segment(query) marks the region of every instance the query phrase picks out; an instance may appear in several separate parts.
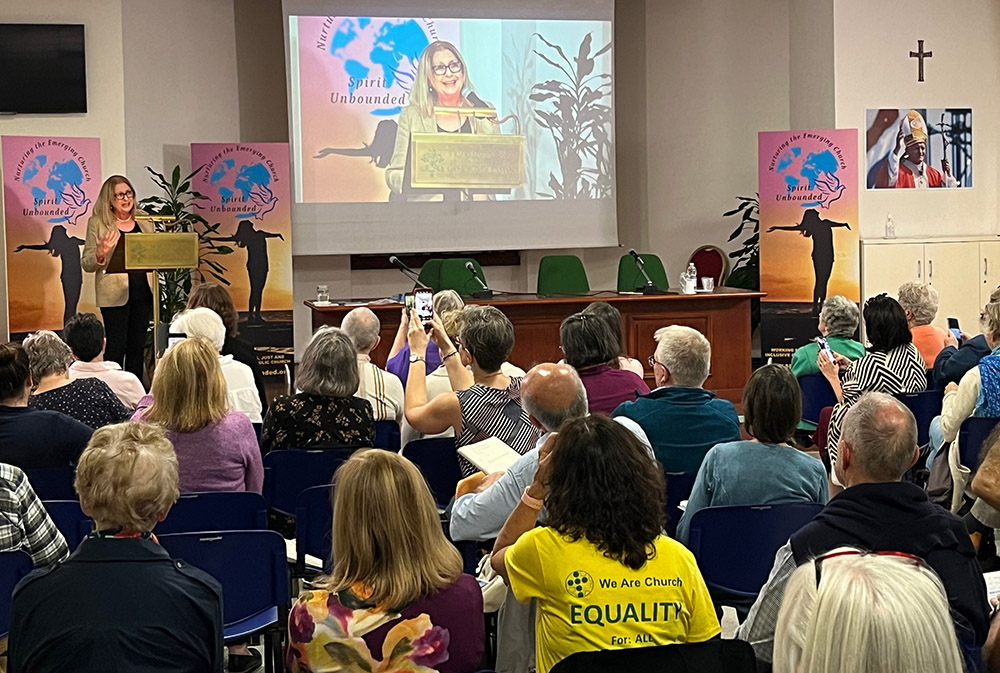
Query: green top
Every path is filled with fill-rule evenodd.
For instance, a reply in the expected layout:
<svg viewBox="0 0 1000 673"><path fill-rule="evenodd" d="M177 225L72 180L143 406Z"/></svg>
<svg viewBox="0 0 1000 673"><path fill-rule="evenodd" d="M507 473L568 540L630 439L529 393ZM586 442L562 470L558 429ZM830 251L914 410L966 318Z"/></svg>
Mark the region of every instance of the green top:
<svg viewBox="0 0 1000 673"><path fill-rule="evenodd" d="M820 347L816 341L801 347L794 352L791 363L791 370L794 376L799 377L810 374L820 374L817 362ZM844 337L831 336L826 338L832 350L836 353L843 355L852 361L857 360L865 354L865 348L860 342Z"/></svg>

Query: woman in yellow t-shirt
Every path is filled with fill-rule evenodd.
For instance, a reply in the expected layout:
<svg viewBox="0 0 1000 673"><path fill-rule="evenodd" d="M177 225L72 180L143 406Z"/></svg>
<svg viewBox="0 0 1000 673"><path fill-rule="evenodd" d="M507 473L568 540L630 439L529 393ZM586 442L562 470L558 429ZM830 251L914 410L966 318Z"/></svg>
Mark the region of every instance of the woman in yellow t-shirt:
<svg viewBox="0 0 1000 673"><path fill-rule="evenodd" d="M691 552L663 534L665 490L662 467L628 429L604 416L594 415L569 421L539 451L539 469L500 533L491 561L521 603L537 598L536 655L538 673L545 673L564 658L578 651L615 649L703 641L720 634L720 627L706 586ZM547 512L546 525L535 527L543 502Z"/></svg>

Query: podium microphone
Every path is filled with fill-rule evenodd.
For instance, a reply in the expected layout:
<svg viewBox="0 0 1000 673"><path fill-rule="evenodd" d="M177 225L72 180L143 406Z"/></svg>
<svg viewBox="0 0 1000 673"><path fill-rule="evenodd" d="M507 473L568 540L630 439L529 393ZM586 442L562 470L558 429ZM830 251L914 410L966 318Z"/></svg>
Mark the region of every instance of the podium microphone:
<svg viewBox="0 0 1000 673"><path fill-rule="evenodd" d="M633 258L639 271L646 281L646 285L636 289L646 295L661 295L666 293L657 287L656 287L644 268L644 263L641 257L634 249L630 249L629 253Z"/></svg>
<svg viewBox="0 0 1000 673"><path fill-rule="evenodd" d="M482 288L478 291L474 292L472 296L477 299L488 299L493 297L493 293L485 283L476 270L475 265L470 261L465 262L465 267Z"/></svg>
<svg viewBox="0 0 1000 673"><path fill-rule="evenodd" d="M418 275L409 267L396 256L393 255L389 257L388 261L402 273L415 283L417 285L421 285Z"/></svg>
<svg viewBox="0 0 1000 673"><path fill-rule="evenodd" d="M471 91L467 96L467 98L472 105L477 108L491 108L493 107L481 99L478 95ZM496 114L495 112L491 115L483 115L484 118L489 118L496 119Z"/></svg>

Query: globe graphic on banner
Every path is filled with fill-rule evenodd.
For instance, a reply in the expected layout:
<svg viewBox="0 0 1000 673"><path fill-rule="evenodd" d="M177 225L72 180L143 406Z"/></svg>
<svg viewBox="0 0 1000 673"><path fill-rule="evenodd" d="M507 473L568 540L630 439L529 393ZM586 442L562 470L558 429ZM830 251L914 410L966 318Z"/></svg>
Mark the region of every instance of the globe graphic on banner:
<svg viewBox="0 0 1000 673"><path fill-rule="evenodd" d="M775 171L784 178L788 194L798 191L807 190L811 192L818 192L816 200L804 201L800 204L803 208L829 208L831 204L839 199L846 188L841 182L837 174L839 167L837 158L829 149L816 153L809 153L803 157L801 146L792 146L780 157Z"/></svg>
<svg viewBox="0 0 1000 673"><path fill-rule="evenodd" d="M263 220L266 214L273 210L278 200L270 188L271 176L267 167L261 162L242 164L237 172L234 159L225 159L216 166L210 177L210 184L218 190L222 206L226 206L239 194L238 198L244 203L254 206L253 211L237 214L236 219L247 219L254 218Z"/></svg>
<svg viewBox="0 0 1000 673"><path fill-rule="evenodd" d="M84 179L83 171L77 161L73 159L49 162L48 154L40 154L30 161L23 172L23 184L30 189L34 209L38 210L43 203L69 208L69 214L49 219L48 223L59 223L66 222L73 226L88 211L90 204L81 186Z"/></svg>

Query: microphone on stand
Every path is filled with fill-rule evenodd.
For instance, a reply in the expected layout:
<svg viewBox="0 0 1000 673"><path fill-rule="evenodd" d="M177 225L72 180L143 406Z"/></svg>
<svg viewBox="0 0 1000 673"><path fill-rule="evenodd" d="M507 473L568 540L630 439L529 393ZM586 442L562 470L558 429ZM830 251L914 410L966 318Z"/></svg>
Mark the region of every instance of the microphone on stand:
<svg viewBox="0 0 1000 673"><path fill-rule="evenodd" d="M472 296L477 299L488 299L493 297L493 291L489 289L483 280L479 275L474 265L470 260L465 263L466 268L482 288L478 291L474 292Z"/></svg>
<svg viewBox="0 0 1000 673"><path fill-rule="evenodd" d="M473 104L474 107L479 108L489 108L496 109L484 101L476 94L474 92L470 92L467 96L468 101ZM495 112L491 115L481 115L485 118L489 118L496 119L496 114Z"/></svg>
<svg viewBox="0 0 1000 673"><path fill-rule="evenodd" d="M421 285L418 275L409 267L396 256L393 255L389 257L389 262L417 285Z"/></svg>
<svg viewBox="0 0 1000 673"><path fill-rule="evenodd" d="M644 263L641 257L634 249L630 249L629 253L633 258L639 271L646 281L646 285L636 289L646 295L661 295L666 293L657 287L656 287L644 268Z"/></svg>

